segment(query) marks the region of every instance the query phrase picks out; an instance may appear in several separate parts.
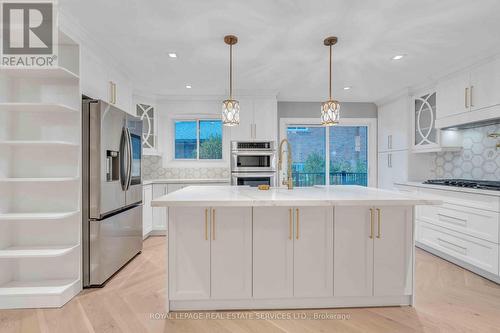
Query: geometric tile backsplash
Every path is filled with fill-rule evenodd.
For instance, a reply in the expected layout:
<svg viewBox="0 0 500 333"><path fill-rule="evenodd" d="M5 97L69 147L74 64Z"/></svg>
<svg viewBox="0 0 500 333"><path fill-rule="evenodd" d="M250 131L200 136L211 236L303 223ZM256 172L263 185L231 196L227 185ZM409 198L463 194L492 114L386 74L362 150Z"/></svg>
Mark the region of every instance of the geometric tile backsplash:
<svg viewBox="0 0 500 333"><path fill-rule="evenodd" d="M212 167L210 168L166 168L162 167L162 157L154 155L143 155L142 175L144 180L161 179L229 179L230 176L230 172L229 168Z"/></svg>
<svg viewBox="0 0 500 333"><path fill-rule="evenodd" d="M433 169L435 178L458 178L480 180L489 180L500 181L500 149L496 149L496 144L500 139L488 138L487 134L494 133L500 133L500 124L476 128L461 130L463 135L463 150L456 152L445 152L437 153L433 161L434 165Z"/></svg>

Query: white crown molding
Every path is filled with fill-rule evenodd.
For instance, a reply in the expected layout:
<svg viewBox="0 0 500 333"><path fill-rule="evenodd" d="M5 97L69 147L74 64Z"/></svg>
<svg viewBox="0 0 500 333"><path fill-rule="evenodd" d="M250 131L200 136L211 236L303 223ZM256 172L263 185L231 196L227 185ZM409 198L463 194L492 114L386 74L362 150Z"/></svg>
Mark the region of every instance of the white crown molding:
<svg viewBox="0 0 500 333"><path fill-rule="evenodd" d="M78 24L76 19L70 14L59 9L58 18L59 29L61 30L71 38L78 42L81 48L86 46L93 53L100 55L104 55L107 60L115 65L115 70L123 74L129 79L131 78L132 69L112 55L108 48L114 47L111 45L104 45L90 35L85 28Z"/></svg>

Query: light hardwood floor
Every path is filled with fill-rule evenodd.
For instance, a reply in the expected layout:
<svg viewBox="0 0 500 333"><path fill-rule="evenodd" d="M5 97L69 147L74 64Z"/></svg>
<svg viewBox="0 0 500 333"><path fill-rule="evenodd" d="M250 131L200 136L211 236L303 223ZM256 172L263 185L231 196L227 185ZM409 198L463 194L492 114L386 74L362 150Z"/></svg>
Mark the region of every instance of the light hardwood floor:
<svg viewBox="0 0 500 333"><path fill-rule="evenodd" d="M347 309L276 311L250 311L236 312L242 316L252 316L259 319L245 319L227 320L219 317L229 316L235 312L209 312L202 315L215 315L219 318L198 320L181 318L167 319L150 318L156 312L161 318L165 300L165 241L163 237L152 237L145 241L143 253L118 273L103 289L85 290L61 309L0 310L0 333L21 332L65 333L80 332L129 332L133 333L152 332L304 332L494 332L500 332L500 286L423 251L417 250L416 307L396 307ZM298 316L319 314L328 315L348 315L349 319L325 319L321 320L299 319L284 320L271 318L284 313ZM178 316L195 315L195 313L177 313Z"/></svg>

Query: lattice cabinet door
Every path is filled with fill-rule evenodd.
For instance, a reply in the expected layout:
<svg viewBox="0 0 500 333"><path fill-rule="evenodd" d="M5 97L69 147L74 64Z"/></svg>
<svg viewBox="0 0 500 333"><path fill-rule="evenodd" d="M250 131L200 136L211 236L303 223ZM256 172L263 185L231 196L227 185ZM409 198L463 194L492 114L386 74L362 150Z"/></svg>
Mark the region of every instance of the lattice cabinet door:
<svg viewBox="0 0 500 333"><path fill-rule="evenodd" d="M143 127L142 142L143 146L144 154L157 154L157 141L156 118L156 113L155 106L149 104L137 103L136 108L137 116L143 120Z"/></svg>
<svg viewBox="0 0 500 333"><path fill-rule="evenodd" d="M422 149L427 149L439 146L439 131L435 128L436 110L436 92L430 92L425 94L420 94L414 97L413 112L413 147L415 150Z"/></svg>

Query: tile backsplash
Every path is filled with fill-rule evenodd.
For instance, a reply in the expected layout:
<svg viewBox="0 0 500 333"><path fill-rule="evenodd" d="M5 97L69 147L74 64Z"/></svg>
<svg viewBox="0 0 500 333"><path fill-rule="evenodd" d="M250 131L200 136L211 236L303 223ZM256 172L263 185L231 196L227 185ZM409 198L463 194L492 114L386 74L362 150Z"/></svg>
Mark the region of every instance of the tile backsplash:
<svg viewBox="0 0 500 333"><path fill-rule="evenodd" d="M162 156L145 155L143 158L142 172L144 180L159 179L167 178L168 179L229 179L230 175L230 171L229 168L218 167L208 168L164 168L162 165Z"/></svg>
<svg viewBox="0 0 500 333"><path fill-rule="evenodd" d="M434 165L433 169L435 178L457 178L481 180L491 180L500 181L500 150L495 147L497 143L500 139L489 138L487 134L494 133L500 133L500 124L470 129L462 130L463 138L463 150L456 152L449 152L437 153L433 161Z"/></svg>

